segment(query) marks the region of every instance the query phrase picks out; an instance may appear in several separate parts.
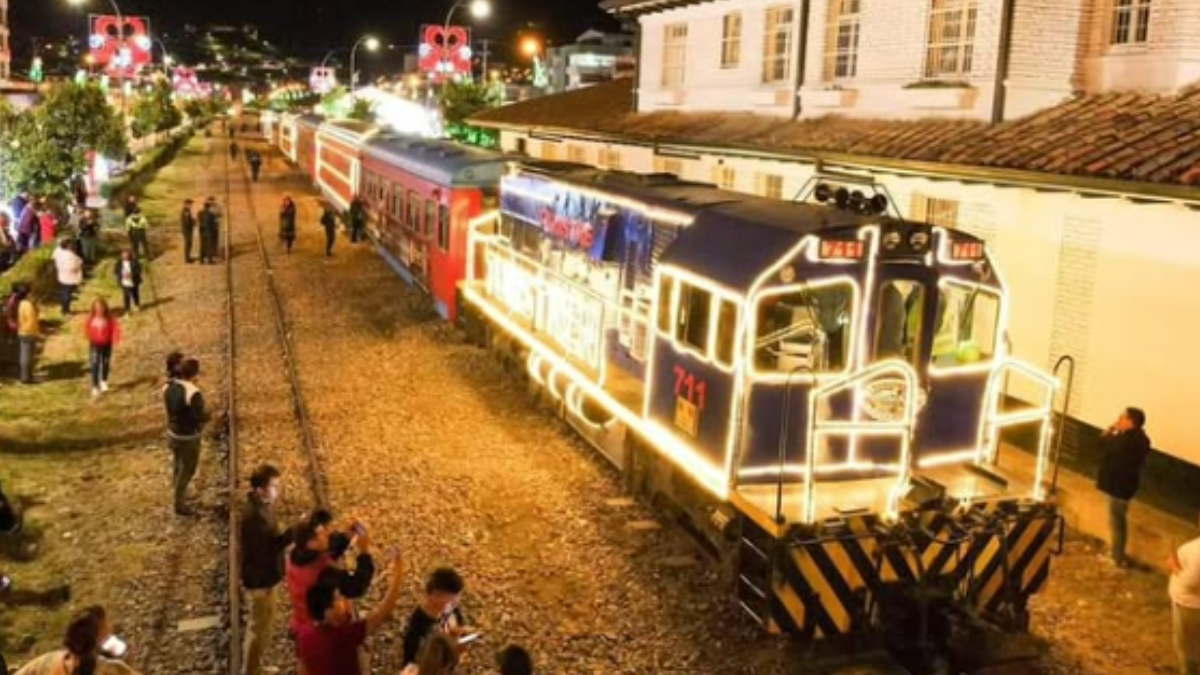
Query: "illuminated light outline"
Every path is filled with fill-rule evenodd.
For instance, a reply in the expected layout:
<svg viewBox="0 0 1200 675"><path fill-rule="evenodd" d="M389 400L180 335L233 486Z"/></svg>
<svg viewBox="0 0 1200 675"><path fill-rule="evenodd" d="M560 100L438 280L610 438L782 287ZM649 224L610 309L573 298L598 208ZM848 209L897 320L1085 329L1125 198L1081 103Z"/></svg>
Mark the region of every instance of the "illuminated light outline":
<svg viewBox="0 0 1200 675"><path fill-rule="evenodd" d="M948 249L952 242L953 238L949 229L941 226L937 226L933 228L934 234L940 235L938 238L938 243L936 247L937 253L937 263L939 266L954 267L968 267L976 264L982 260L990 263L988 247L985 241L979 240L983 247L984 254L981 259L975 260L956 260L948 253Z"/></svg>
<svg viewBox="0 0 1200 675"><path fill-rule="evenodd" d="M650 219L679 226L689 226L694 222L694 216L684 213L648 204L637 200L600 191L591 188L557 180L546 175L527 172L511 164L512 170L501 180L501 192L531 199L547 205L554 205L554 199L518 186L508 185L510 181L520 178L530 179L550 184L566 191L582 195L607 204L621 206L641 213Z"/></svg>
<svg viewBox="0 0 1200 675"><path fill-rule="evenodd" d="M899 473L889 496L885 518L894 519L897 515L901 489L908 484L911 472L913 435L916 429L918 376L912 365L900 359L888 359L871 365L850 376L831 383L814 387L809 393L806 444L806 464L808 476L819 476L813 439L827 435L842 435L856 439L861 434L877 437L893 436L900 439ZM858 399L864 384L880 378L898 376L905 380L905 397L904 418L907 422L902 425L890 422L884 423L852 419L849 423L839 422L828 423L817 420L819 402L847 389L853 389ZM816 492L817 480L805 480L803 523L815 523ZM833 430L827 433L822 429L831 426ZM855 458L850 456L847 463L855 463Z"/></svg>
<svg viewBox="0 0 1200 675"><path fill-rule="evenodd" d="M978 455L978 449L966 449L962 450L946 451L933 455L920 458L917 464L919 468L934 468L966 463L973 463Z"/></svg>
<svg viewBox="0 0 1200 675"><path fill-rule="evenodd" d="M856 461L822 465L816 468L817 476L839 473L866 473L874 471L899 471L900 463L883 463ZM742 477L755 478L773 476L777 476L781 473L778 465L747 468L739 471L738 475ZM807 466L796 463L785 463L783 467L783 474L805 479L809 475ZM894 436L893 432L879 436Z"/></svg>
<svg viewBox="0 0 1200 675"><path fill-rule="evenodd" d="M991 359L982 362L963 366L943 367L937 366L931 358L928 369L929 376L939 379L950 379L957 376L976 375L990 372L1010 356L1007 352L1007 347L1002 337L1007 330L1009 317L1008 310L1010 302L1005 289L953 278L939 278L938 286L939 292L946 286L959 286L987 293L997 299L999 306L997 321L996 339Z"/></svg>
<svg viewBox="0 0 1200 675"><path fill-rule="evenodd" d="M725 501L728 497L728 488L725 484L719 468L708 463L692 448L680 441L668 431L653 421L638 416L623 406L601 387L593 382L575 367L491 304L485 296L481 296L473 287L469 286L463 288L464 298L532 350L540 351L543 356L561 370L600 405L624 424L649 440L656 450L670 459L701 487L720 500Z"/></svg>
<svg viewBox="0 0 1200 675"><path fill-rule="evenodd" d="M743 295L683 268L665 264L658 266L661 276L669 276L676 282L672 289L671 334L661 334L655 314L654 328L664 340L668 341L677 352L690 355L704 363L712 366L724 373L732 375L736 369L736 363L725 365L717 360L715 352L716 335L719 327L719 315L721 300L727 300L736 306L738 310L734 338L734 358L736 362L746 299ZM708 336L706 348L704 354L678 339L675 333L678 326L680 295L681 295L679 281L710 293Z"/></svg>
<svg viewBox="0 0 1200 675"><path fill-rule="evenodd" d="M1017 424L1025 424L1041 420L1041 427L1034 482L1034 499L1041 501L1045 499L1044 481L1050 443L1053 431L1051 422L1054 412L1054 401L1061 383L1035 366L1009 357L989 376L985 399L986 422L980 425L977 439L978 445L976 464L980 466L995 464L998 455L1000 434L1005 427ZM1029 410L1006 414L998 412L999 398L1003 388L999 384L1003 375L1010 369L1025 375L1032 381L1045 387L1045 399L1041 405ZM1005 418L1013 418L1016 422L1008 422Z"/></svg>
<svg viewBox="0 0 1200 675"><path fill-rule="evenodd" d="M847 274L824 278L805 283L797 283L781 286L774 286L769 289L757 292L748 302L750 310L758 307L764 299L778 295L785 295L798 292L802 293L831 286L850 284L852 292L852 306L849 315L856 318L861 310L862 290L857 279ZM813 373L801 373L792 378L787 373L760 373L755 362L755 348L758 325L758 311L748 311L747 342L744 357L749 365L747 373L753 384L777 385L791 383L812 383L814 378ZM852 357L840 371L820 372L815 375L817 380L842 377L852 373ZM850 327L851 333L848 343L854 345L860 329L856 321L852 321Z"/></svg>

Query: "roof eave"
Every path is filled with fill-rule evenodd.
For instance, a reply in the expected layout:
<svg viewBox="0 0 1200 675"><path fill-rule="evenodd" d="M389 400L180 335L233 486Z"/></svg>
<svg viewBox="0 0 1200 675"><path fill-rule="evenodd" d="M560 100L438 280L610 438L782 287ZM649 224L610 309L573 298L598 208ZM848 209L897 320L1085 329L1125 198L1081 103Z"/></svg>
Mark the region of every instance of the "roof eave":
<svg viewBox="0 0 1200 675"><path fill-rule="evenodd" d="M600 3L600 7L615 17L635 19L641 16L683 7L711 2L716 0L605 0Z"/></svg>
<svg viewBox="0 0 1200 675"><path fill-rule="evenodd" d="M694 143L670 139L632 138L615 134L547 125L535 125L504 122L475 121L476 126L532 134L558 135L583 139L655 147L666 146L692 152L712 151L750 155L758 158L797 161L894 174L926 177L970 183L979 183L1053 191L1070 191L1089 196L1119 197L1139 201L1179 202L1191 208L1200 208L1200 191L1197 187L1173 183L1138 182L1112 178L1049 173L1009 168L934 162L823 151L767 151L751 146L732 144Z"/></svg>

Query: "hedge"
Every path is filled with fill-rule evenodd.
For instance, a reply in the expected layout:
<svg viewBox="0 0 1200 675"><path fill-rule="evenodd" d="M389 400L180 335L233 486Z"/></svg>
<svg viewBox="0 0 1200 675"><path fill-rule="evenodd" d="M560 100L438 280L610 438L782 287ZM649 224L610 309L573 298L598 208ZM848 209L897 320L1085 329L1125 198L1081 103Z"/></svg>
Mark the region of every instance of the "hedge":
<svg viewBox="0 0 1200 675"><path fill-rule="evenodd" d="M155 147L141 155L134 164L121 176L100 186L100 194L109 201L118 200L127 194L137 192L154 173L171 162L178 153L188 142L194 134L194 128L190 126L179 128L171 133L171 139L166 143Z"/></svg>

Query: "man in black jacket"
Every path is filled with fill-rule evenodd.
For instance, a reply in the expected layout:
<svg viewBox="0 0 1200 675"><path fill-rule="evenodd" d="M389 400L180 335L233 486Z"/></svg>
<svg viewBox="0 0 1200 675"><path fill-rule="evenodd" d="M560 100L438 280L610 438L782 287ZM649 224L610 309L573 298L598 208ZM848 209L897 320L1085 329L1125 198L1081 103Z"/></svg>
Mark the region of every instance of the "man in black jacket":
<svg viewBox="0 0 1200 675"><path fill-rule="evenodd" d="M193 211L193 199L186 199L183 206L180 217L180 221L183 238L185 257L185 263L189 264L193 262L192 253L194 240L194 236L197 225L196 217Z"/></svg>
<svg viewBox="0 0 1200 675"><path fill-rule="evenodd" d="M250 605L249 617L244 644L242 671L243 675L258 675L262 669L262 657L265 649L272 639L275 608L274 589L283 581L285 549L293 542L292 529L281 531L277 523L273 506L278 499L280 487L280 472L272 465L261 465L250 476L251 488L242 511L241 524L241 550L242 582Z"/></svg>
<svg viewBox="0 0 1200 675"><path fill-rule="evenodd" d="M1145 414L1140 408L1128 407L1100 440L1100 461L1097 483L1098 489L1105 494L1108 502L1111 537L1111 558L1118 567L1129 567L1126 555L1127 531L1127 515L1129 503L1138 491L1142 469L1151 449L1151 441L1143 430L1146 419Z"/></svg>
<svg viewBox="0 0 1200 675"><path fill-rule="evenodd" d="M196 382L199 372L199 362L193 358L187 358L180 364L179 377L171 381L164 387L163 395L168 421L168 443L174 458L173 468L174 506L177 515L186 516L194 515L194 511L186 504L187 489L197 470L201 444L201 432L208 419L203 396Z"/></svg>

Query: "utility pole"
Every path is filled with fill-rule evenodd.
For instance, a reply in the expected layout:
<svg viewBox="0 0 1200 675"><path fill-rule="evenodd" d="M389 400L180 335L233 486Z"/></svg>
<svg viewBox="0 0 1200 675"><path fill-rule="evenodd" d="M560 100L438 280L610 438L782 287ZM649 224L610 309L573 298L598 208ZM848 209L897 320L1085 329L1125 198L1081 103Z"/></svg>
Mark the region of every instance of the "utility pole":
<svg viewBox="0 0 1200 675"><path fill-rule="evenodd" d="M489 39L482 39L480 40L482 47L481 51L482 65L482 81L486 86L489 82L489 69L488 71L490 52L490 44L493 42Z"/></svg>

